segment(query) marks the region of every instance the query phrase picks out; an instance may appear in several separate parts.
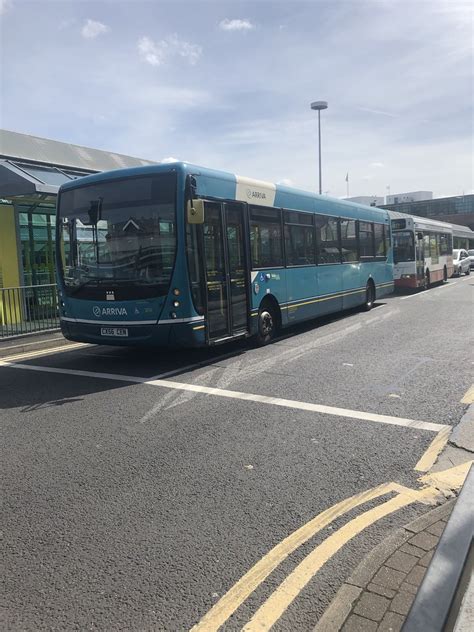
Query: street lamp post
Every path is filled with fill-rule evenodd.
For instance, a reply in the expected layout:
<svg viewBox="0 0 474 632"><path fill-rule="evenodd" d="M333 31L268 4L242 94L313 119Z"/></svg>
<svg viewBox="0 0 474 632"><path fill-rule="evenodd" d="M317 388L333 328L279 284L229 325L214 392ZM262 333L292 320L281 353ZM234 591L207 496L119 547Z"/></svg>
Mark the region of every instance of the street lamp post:
<svg viewBox="0 0 474 632"><path fill-rule="evenodd" d="M321 156L321 135L320 116L321 110L328 109L328 103L325 101L316 101L311 104L311 109L318 111L318 133L319 155L319 194L322 195L322 179Z"/></svg>

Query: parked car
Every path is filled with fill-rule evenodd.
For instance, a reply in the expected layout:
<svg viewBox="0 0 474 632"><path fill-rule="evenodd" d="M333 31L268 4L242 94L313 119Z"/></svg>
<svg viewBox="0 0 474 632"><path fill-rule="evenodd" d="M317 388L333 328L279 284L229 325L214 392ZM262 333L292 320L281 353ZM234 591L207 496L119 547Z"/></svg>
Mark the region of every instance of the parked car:
<svg viewBox="0 0 474 632"><path fill-rule="evenodd" d="M470 269L474 269L474 249L470 250L468 250L468 254L470 261Z"/></svg>
<svg viewBox="0 0 474 632"><path fill-rule="evenodd" d="M453 249L453 262L454 270L453 275L460 275L464 273L469 276L470 272L471 264L470 257L467 251L463 249Z"/></svg>

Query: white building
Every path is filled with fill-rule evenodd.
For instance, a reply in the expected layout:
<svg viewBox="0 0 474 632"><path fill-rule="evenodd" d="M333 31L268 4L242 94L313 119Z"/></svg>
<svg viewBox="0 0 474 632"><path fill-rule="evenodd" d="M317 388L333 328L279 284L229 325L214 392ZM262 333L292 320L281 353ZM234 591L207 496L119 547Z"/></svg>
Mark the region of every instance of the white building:
<svg viewBox="0 0 474 632"><path fill-rule="evenodd" d="M378 206L384 204L384 198L379 196L357 196L351 197L344 198L345 201L349 201L370 206Z"/></svg>
<svg viewBox="0 0 474 632"><path fill-rule="evenodd" d="M433 198L433 191L414 191L416 192L399 193L392 195L388 195L386 198L386 204L396 204L408 202L408 203L434 199Z"/></svg>

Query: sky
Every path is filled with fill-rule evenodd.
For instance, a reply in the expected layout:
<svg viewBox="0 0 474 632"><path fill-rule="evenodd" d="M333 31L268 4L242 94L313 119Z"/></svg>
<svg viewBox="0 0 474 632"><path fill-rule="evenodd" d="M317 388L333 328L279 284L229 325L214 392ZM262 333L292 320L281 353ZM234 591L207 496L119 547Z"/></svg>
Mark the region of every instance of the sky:
<svg viewBox="0 0 474 632"><path fill-rule="evenodd" d="M306 0L231 2L223 0L95 0L0 0L1 39L0 128L158 161L175 159L313 191L318 188L317 113L310 109L310 102L324 99L330 106L321 114L323 191L334 197L347 196L346 173L349 180L349 195L384 195L417 190L432 190L435 197L473 193L473 10L470 2L451 0Z"/></svg>

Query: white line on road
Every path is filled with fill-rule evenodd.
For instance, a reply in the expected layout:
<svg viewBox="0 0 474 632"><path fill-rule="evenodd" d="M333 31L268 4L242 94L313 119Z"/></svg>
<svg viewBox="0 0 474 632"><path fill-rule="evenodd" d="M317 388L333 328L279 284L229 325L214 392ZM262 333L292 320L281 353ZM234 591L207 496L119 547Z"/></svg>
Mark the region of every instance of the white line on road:
<svg viewBox="0 0 474 632"><path fill-rule="evenodd" d="M330 415L345 418L406 427L436 432L448 426L441 424L348 409L312 403L223 389L193 384L189 384L159 379L142 378L134 376L50 367L21 364L17 364L0 360L0 366L17 369L43 372L97 379L104 379L132 383L137 383L146 385L205 394L221 397L248 401L281 407Z"/></svg>
<svg viewBox="0 0 474 632"><path fill-rule="evenodd" d="M235 351L225 354L221 355L178 368L170 371L155 375L150 378L147 378L147 380L151 380L162 379L178 375L187 371L200 368L204 368L211 364L218 366L220 361L234 357L238 355Z"/></svg>
<svg viewBox="0 0 474 632"><path fill-rule="evenodd" d="M421 296L429 297L432 296L441 290L446 290L447 288L454 287L460 283L464 281L469 280L468 276L463 279L458 279L455 281L450 281L444 285L426 290L422 292L418 292L415 294L411 294L408 296L403 296L399 299L402 301L405 301L410 298L417 298Z"/></svg>
<svg viewBox="0 0 474 632"><path fill-rule="evenodd" d="M438 288L434 288L417 293L402 297L400 300L405 300L418 297L428 297L428 298L436 293L441 290L455 287L457 284L457 282L453 282L442 286Z"/></svg>
<svg viewBox="0 0 474 632"><path fill-rule="evenodd" d="M69 351L74 350L85 347L92 347L87 343L75 343L73 344L69 344L63 345L56 347L51 347L34 351L30 351L6 356L0 359L1 362L8 362L20 360L26 360L34 358L53 354L62 353Z"/></svg>
<svg viewBox="0 0 474 632"><path fill-rule="evenodd" d="M33 342L22 343L4 347L8 350L27 347L28 346L36 345L41 344L42 341L37 341L37 340ZM60 340L61 341L65 341L65 338L62 336L58 336L58 337L50 339L44 342L51 342ZM68 344L67 342L64 344Z"/></svg>

